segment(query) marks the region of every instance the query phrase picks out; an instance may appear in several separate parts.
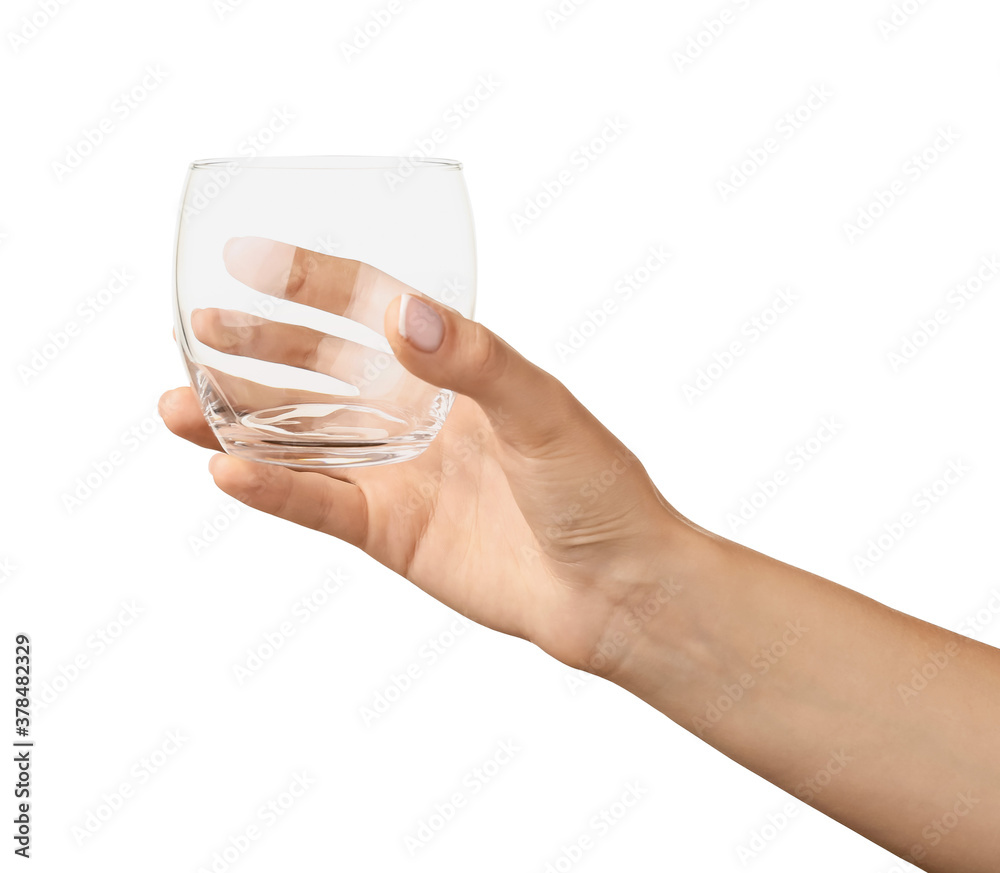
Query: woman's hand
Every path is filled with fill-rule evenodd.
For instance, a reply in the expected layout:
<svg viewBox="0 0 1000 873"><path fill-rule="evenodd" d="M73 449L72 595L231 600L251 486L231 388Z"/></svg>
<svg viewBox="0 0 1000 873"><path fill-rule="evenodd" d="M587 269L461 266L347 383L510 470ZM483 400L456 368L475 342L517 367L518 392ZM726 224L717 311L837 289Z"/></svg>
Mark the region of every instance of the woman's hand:
<svg viewBox="0 0 1000 873"><path fill-rule="evenodd" d="M339 538L354 545L473 621L531 641L566 664L608 675L617 659L595 654L632 604L649 601L669 575L662 558L666 544L678 547L694 531L663 500L637 459L554 377L535 366L483 326L405 286L371 266L252 238L226 248L229 272L265 293L335 312L338 300L354 300L359 283L366 285L367 308L351 317L382 329L399 362L414 376L458 393L446 423L427 451L414 460L386 466L315 472L249 462L219 453L209 464L216 483L226 493L252 507ZM253 318L253 325L205 309L194 322L199 339L224 350L244 354L261 347L269 360L292 361L321 370L322 356L302 356L311 332ZM171 431L202 446L220 449L190 387L164 393L159 410ZM270 341L234 350L234 337L259 339L266 330Z"/></svg>

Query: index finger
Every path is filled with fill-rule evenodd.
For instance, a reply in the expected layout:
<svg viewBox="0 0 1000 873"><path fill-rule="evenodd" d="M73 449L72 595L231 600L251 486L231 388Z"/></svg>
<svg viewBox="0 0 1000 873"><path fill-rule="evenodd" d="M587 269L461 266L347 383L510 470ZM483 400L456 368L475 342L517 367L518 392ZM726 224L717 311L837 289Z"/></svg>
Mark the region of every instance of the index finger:
<svg viewBox="0 0 1000 873"><path fill-rule="evenodd" d="M384 335L383 316L388 303L398 295L414 289L372 266L361 261L334 256L260 237L238 237L229 240L223 249L223 260L230 275L257 291L352 319Z"/></svg>

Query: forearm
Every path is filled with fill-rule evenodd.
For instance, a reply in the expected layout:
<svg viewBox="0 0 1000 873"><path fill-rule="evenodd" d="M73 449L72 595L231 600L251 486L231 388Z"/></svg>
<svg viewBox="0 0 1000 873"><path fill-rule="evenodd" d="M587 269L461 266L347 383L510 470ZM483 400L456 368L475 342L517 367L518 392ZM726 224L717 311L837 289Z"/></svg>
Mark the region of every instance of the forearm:
<svg viewBox="0 0 1000 873"><path fill-rule="evenodd" d="M611 625L603 644L620 655L604 674L738 762L882 846L928 870L955 873L995 873L1000 863L1000 651L901 613L840 585L684 525L670 536L660 578L643 582ZM665 580L674 594L663 597Z"/></svg>

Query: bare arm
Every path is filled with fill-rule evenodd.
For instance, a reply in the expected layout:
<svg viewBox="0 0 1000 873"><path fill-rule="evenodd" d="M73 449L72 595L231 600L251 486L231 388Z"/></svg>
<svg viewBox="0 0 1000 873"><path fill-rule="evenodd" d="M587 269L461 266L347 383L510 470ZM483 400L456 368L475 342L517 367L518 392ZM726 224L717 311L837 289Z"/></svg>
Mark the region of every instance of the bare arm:
<svg viewBox="0 0 1000 873"><path fill-rule="evenodd" d="M852 590L697 529L674 517L667 523L669 545L658 578L642 583L609 627L586 668L611 679L744 766L887 849L928 871L983 873L1000 869L1000 651L894 610Z"/></svg>

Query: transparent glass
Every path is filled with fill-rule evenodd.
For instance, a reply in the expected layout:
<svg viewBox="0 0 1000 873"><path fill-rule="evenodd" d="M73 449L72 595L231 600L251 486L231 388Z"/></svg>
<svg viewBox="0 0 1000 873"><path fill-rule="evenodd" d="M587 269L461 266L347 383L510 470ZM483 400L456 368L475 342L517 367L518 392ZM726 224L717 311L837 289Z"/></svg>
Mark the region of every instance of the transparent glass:
<svg viewBox="0 0 1000 873"><path fill-rule="evenodd" d="M227 453L263 462L309 468L385 464L412 458L424 451L444 423L453 395L412 376L397 362L385 338L384 319L387 306L398 294L414 290L472 317L475 303L476 261L472 214L460 162L449 160L417 160L392 157L291 157L205 160L191 164L180 209L175 264L175 334L191 380L207 420Z"/></svg>

